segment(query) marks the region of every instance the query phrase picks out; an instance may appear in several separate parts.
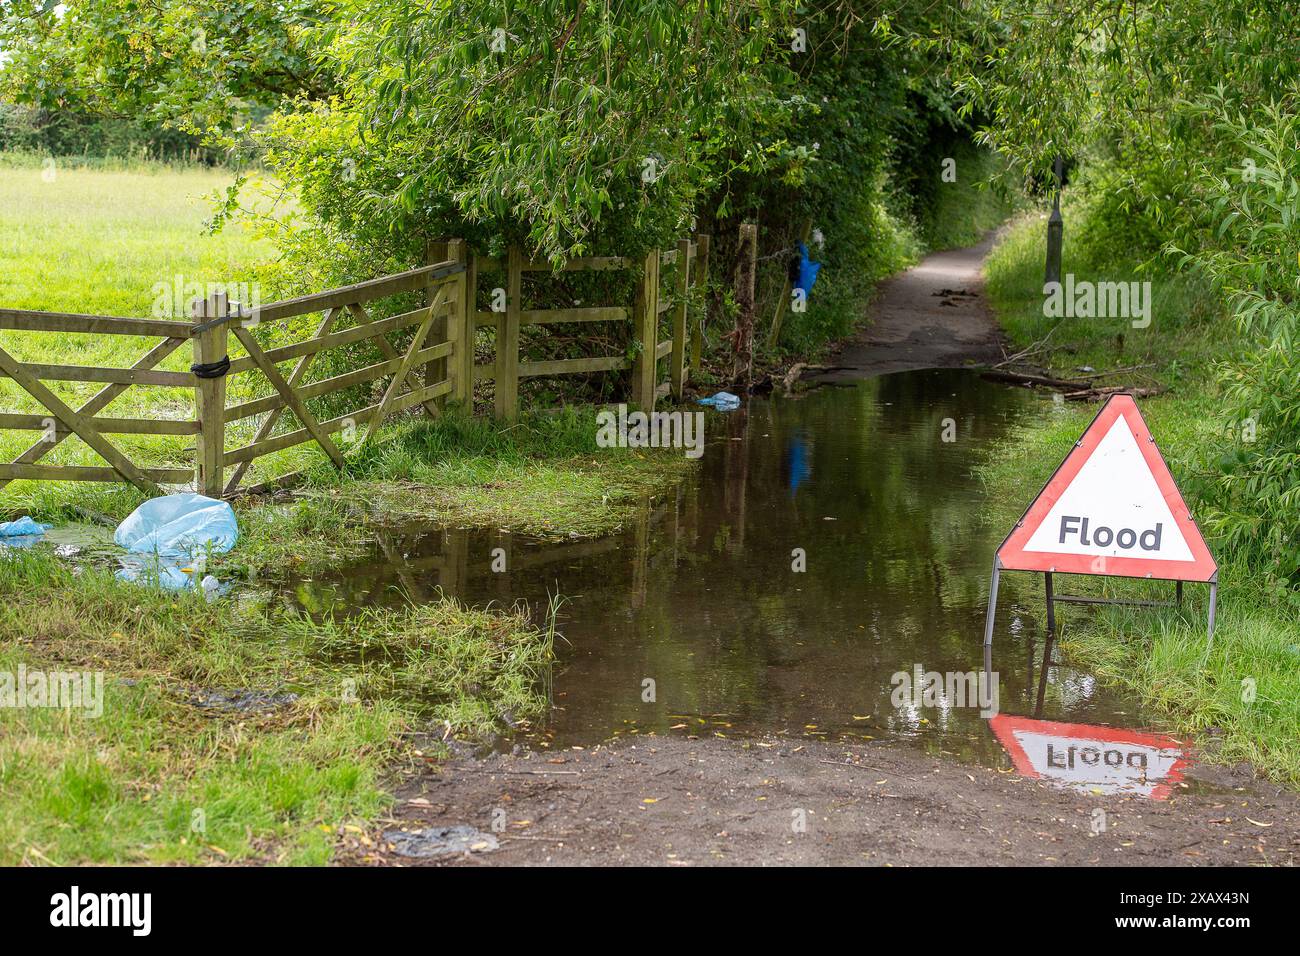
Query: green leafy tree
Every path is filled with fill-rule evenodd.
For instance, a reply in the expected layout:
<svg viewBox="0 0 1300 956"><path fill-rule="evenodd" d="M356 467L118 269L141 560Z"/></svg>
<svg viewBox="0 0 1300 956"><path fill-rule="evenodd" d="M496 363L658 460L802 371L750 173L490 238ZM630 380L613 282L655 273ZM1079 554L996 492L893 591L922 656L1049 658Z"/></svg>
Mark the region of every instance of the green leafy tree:
<svg viewBox="0 0 1300 956"><path fill-rule="evenodd" d="M321 22L317 4L301 0L266 3L255 0L61 0L3 0L0 43L5 55L0 73L0 98L45 110L144 120L206 136L211 141L230 142L236 129L291 96L325 96L334 84L311 56L310 28Z"/></svg>
<svg viewBox="0 0 1300 956"><path fill-rule="evenodd" d="M597 244L625 253L667 241L689 227L696 205L730 170L721 160L754 168L774 161L790 106L777 93L790 80L781 47L792 5L773 0L593 3L583 1L435 3L347 0L330 7L329 25L319 32L330 71L340 79L340 95L281 115L271 126L272 164L300 189L307 205L350 236L383 247L415 237L454 233L519 241L555 258L586 254Z"/></svg>

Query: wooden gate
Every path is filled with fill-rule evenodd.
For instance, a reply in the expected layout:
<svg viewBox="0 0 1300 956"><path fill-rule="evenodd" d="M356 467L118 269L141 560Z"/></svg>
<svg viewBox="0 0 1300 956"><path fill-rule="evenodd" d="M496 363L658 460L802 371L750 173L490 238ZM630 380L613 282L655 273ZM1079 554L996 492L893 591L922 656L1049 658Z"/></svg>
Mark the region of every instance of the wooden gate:
<svg viewBox="0 0 1300 956"><path fill-rule="evenodd" d="M631 402L648 409L668 392L680 397L689 374L689 293L707 269L707 235L637 260L609 257L570 260L564 270L630 270L636 277L635 302L578 308L526 310L522 308L522 274L552 270L548 262L525 260L517 247L501 259L473 256L460 239L440 244L440 261L405 272L250 309L219 294L193 302L189 322L0 310L0 330L126 336L160 340L127 369L22 362L0 347L0 378L10 378L42 411L0 411L0 428L42 432L41 438L0 469L0 487L15 479L67 481L128 481L147 494L162 494L161 485L186 485L213 497L263 489L297 479L297 471L249 488L242 483L257 458L312 442L340 469L345 462L335 434L365 427L362 443L370 442L391 415L419 406L436 416L445 398L471 406L474 380L494 379L496 416L512 421L517 416L521 378L632 369ZM635 357L625 354L520 362L519 329L535 324L631 321ZM130 387L184 388L192 397L192 419L101 417L100 413ZM106 435L193 436L192 462L183 467L146 467L131 461ZM359 343L372 343L383 360L313 380L311 370L318 354ZM308 407L308 401L387 378L378 399L323 420ZM41 460L73 434L105 461L105 465L47 464ZM320 316L308 336L268 346L254 331L311 315ZM506 278L504 309L500 312L476 310L479 278L494 273ZM43 382L104 383L104 387L74 409ZM370 316L375 301L423 291L423 305L380 318ZM475 333L484 326L496 329L493 363L475 366ZM157 367L188 340L194 361L186 371L165 371ZM661 291L662 266L675 270L670 291ZM298 425L278 428L286 410ZM660 382L660 361L670 360L666 381ZM400 349L389 336L410 334Z"/></svg>
<svg viewBox="0 0 1300 956"><path fill-rule="evenodd" d="M158 364L190 338L190 323L182 322L0 309L0 330L162 338L129 368L109 368L22 362L0 347L0 371L43 407L43 414L0 412L0 428L42 432L40 438L8 464L0 464L0 488L14 479L93 481L127 481L148 494L160 494L158 483L185 483L194 477L192 469L143 467L134 463L105 436L109 434L190 435L199 433L199 422L96 416L129 388L146 386L191 387L195 379L191 373L157 370ZM38 463L68 437L74 434L106 461L108 466L47 465ZM106 385L77 408L71 407L43 383L47 381L102 383Z"/></svg>

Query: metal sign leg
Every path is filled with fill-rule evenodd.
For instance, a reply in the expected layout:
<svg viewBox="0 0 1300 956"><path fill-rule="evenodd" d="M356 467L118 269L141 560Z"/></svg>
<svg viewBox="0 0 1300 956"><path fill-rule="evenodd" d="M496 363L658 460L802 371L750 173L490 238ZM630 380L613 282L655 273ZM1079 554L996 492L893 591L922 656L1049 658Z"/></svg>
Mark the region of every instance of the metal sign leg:
<svg viewBox="0 0 1300 956"><path fill-rule="evenodd" d="M1044 572L1045 576L1045 589L1047 612L1047 626L1049 634L1054 634L1056 630L1054 603L1054 585L1052 571Z"/></svg>
<svg viewBox="0 0 1300 956"><path fill-rule="evenodd" d="M1208 629L1207 658L1211 648L1212 648L1215 624L1217 604L1217 582L1210 582L1210 588L1208 618Z"/></svg>
<svg viewBox="0 0 1300 956"><path fill-rule="evenodd" d="M992 642L1000 573L1000 568L995 557L991 580L990 596L986 620L986 627L984 644L987 648Z"/></svg>

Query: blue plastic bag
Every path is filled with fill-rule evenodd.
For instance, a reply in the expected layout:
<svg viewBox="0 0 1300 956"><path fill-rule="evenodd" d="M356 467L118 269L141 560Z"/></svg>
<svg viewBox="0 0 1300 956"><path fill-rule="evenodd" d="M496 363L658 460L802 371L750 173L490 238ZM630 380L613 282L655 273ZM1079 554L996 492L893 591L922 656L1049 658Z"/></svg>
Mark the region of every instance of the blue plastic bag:
<svg viewBox="0 0 1300 956"><path fill-rule="evenodd" d="M192 561L197 555L224 553L234 547L238 539L238 527L234 512L228 503L193 493L180 493L147 500L117 527L114 538L118 545L131 552L175 560Z"/></svg>
<svg viewBox="0 0 1300 956"><path fill-rule="evenodd" d="M740 403L740 399L735 395L725 391L717 393L711 397L698 399L698 403L713 407L720 411L730 411L739 407Z"/></svg>
<svg viewBox="0 0 1300 956"><path fill-rule="evenodd" d="M822 264L810 261L806 245L800 241L798 246L800 254L799 271L798 280L794 287L803 290L806 299L810 294Z"/></svg>
<svg viewBox="0 0 1300 956"><path fill-rule="evenodd" d="M229 585L223 584L211 575L204 575L202 567L196 565L183 567L178 564L152 559L127 558L122 560L123 565L116 573L116 578L123 581L156 586L164 590L173 591L195 590L200 592L207 598L223 595L229 589Z"/></svg>
<svg viewBox="0 0 1300 956"><path fill-rule="evenodd" d="M6 522L0 522L0 538L27 536L41 536L53 526L36 522L28 515L14 521Z"/></svg>

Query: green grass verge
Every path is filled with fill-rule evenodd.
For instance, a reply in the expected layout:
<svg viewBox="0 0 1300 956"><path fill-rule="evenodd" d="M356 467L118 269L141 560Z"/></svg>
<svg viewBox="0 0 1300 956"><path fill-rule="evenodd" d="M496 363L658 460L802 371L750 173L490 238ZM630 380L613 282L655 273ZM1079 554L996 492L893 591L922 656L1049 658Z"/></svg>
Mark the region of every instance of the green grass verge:
<svg viewBox="0 0 1300 956"><path fill-rule="evenodd" d="M49 553L17 552L0 557L0 590L22 598L0 603L0 675L33 670L105 673L101 717L63 709L0 707L0 791L0 863L215 862L234 860L315 864L327 861L341 829L364 830L389 803L382 783L396 760L417 757L401 744L403 731L431 727L478 735L500 727L503 714L516 723L541 715L554 638L516 614L466 610L451 601L321 620L243 601L214 601L116 581L107 571L74 571ZM259 714L200 709L191 698L201 690L296 693L294 702Z"/></svg>
<svg viewBox="0 0 1300 956"><path fill-rule="evenodd" d="M1189 584L1184 609L1058 609L1064 654L1103 677L1133 688L1168 729L1194 736L1210 759L1227 763L1246 759L1273 779L1300 786L1300 628L1251 571L1220 552L1219 618L1212 652L1206 657L1206 588ZM1100 369L1151 365L1116 377L1112 383L1158 385L1167 391L1142 403L1142 411L1195 515L1197 476L1213 464L1205 459L1233 423L1227 421L1217 394L1214 368L1237 348L1221 303L1208 288L1184 277L1155 270L1132 275L1152 282L1155 301L1152 325L1134 330L1127 319L1046 319L1042 314L1043 221L1036 217L1022 219L998 246L987 263L988 287L995 309L1014 343L1022 348L1041 339L1056 325L1048 341L1052 348L1034 359L1066 377L1085 364ZM1003 524L1014 521L1066 454L1096 411L1096 406L1056 405L1044 398L1042 415L1024 425L992 453L982 471L992 505L990 519ZM1093 262L1069 237L1071 219L1068 205L1064 269L1080 279L1117 281L1129 277L1109 264ZM1172 586L1114 579L1078 578L1070 586L1081 593L1168 596Z"/></svg>

